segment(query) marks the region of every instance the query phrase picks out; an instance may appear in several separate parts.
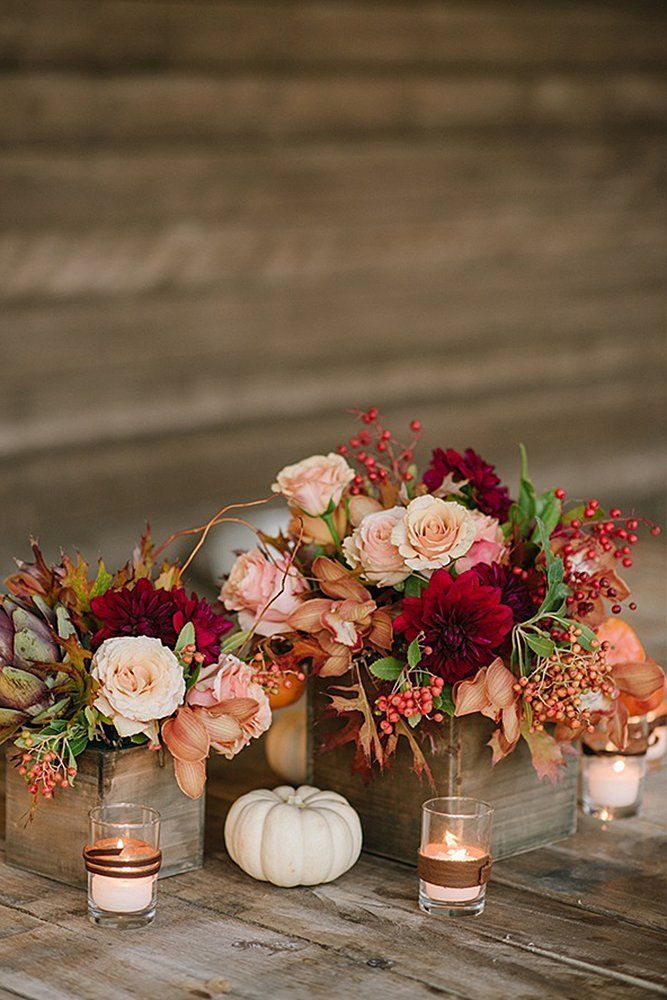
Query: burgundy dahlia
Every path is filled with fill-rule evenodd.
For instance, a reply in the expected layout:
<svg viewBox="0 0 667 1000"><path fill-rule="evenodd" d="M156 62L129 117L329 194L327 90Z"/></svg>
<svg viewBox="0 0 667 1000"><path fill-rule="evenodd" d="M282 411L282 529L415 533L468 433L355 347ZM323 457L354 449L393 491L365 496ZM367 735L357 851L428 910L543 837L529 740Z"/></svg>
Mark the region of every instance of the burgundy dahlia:
<svg viewBox="0 0 667 1000"><path fill-rule="evenodd" d="M498 587L483 585L475 570L469 570L454 578L443 568L435 573L420 597L404 598L402 613L393 622L395 631L404 634L408 642L422 634L425 652L421 662L429 671L452 683L473 675L481 667L490 664L513 626L513 611L501 602L501 591Z"/></svg>
<svg viewBox="0 0 667 1000"><path fill-rule="evenodd" d="M172 593L166 590L156 589L148 579L141 578L133 588L124 587L118 590L107 590L104 594L91 599L91 611L101 625L91 641L94 649L107 639L118 636L146 636L160 638L165 646L173 647L177 637L173 623L173 618L175 611Z"/></svg>
<svg viewBox="0 0 667 1000"><path fill-rule="evenodd" d="M195 630L197 650L204 655L204 663L208 664L216 662L219 656L221 638L233 627L231 622L222 615L215 612L210 604L193 593L188 597L183 589L179 589L172 592L176 608L173 620L174 627L177 635L188 621L193 623Z"/></svg>
<svg viewBox="0 0 667 1000"><path fill-rule="evenodd" d="M221 637L233 626L229 620L215 612L209 604L194 593L189 597L182 588L170 591L155 588L150 580L142 577L133 588L125 587L115 591L111 590L91 600L91 610L101 626L92 639L94 650L106 639L121 635L158 637L166 647L173 648L184 625L189 622L194 624L197 650L203 654L206 664L214 662L218 659Z"/></svg>
<svg viewBox="0 0 667 1000"><path fill-rule="evenodd" d="M467 480L478 508L484 513L498 519L501 523L506 520L512 502L507 487L503 486L495 471L495 467L487 463L472 449L468 448L463 455L453 449L445 450L438 448L433 451L430 464L424 474L423 480L428 489L433 493L442 483L446 476L451 475L454 482Z"/></svg>
<svg viewBox="0 0 667 1000"><path fill-rule="evenodd" d="M535 613L535 603L528 585L521 577L513 572L511 566L496 564L478 564L471 569L479 578L483 585L498 587L501 593L501 602L512 610L514 625L526 621Z"/></svg>

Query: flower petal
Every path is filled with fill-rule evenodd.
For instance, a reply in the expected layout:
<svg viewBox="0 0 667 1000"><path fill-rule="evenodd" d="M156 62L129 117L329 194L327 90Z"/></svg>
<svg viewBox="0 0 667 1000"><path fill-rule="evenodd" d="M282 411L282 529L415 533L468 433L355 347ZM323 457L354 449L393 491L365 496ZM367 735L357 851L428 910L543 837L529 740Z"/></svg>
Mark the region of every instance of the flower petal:
<svg viewBox="0 0 667 1000"><path fill-rule="evenodd" d="M488 705L489 700L486 688L486 679L487 667L480 668L473 680L464 680L454 685L452 694L455 706L455 717L482 711Z"/></svg>
<svg viewBox="0 0 667 1000"><path fill-rule="evenodd" d="M208 712L212 717L216 717L220 715L227 715L238 721L241 725L246 722L256 714L259 708L259 702L253 698L248 697L246 698L236 698L226 699L213 706L209 707Z"/></svg>
<svg viewBox="0 0 667 1000"><path fill-rule="evenodd" d="M370 600L370 595L367 589L338 563L321 555L313 562L313 572L319 581L321 590L330 597L340 600L350 600L364 602Z"/></svg>
<svg viewBox="0 0 667 1000"><path fill-rule="evenodd" d="M340 676L346 673L350 668L352 664L352 655L349 648L336 644L332 644L332 650L328 658L323 665L319 676Z"/></svg>
<svg viewBox="0 0 667 1000"><path fill-rule="evenodd" d="M517 704L514 702L511 706L507 707L502 710L502 727L507 742L513 746L520 736L520 716Z"/></svg>
<svg viewBox="0 0 667 1000"><path fill-rule="evenodd" d="M300 631L309 632L319 632L322 628L322 615L330 610L332 606L332 601L324 598L315 598L305 601L288 616L287 622L290 627Z"/></svg>
<svg viewBox="0 0 667 1000"><path fill-rule="evenodd" d="M199 798L202 794L206 783L206 766L204 761L185 761L174 758L175 777L182 792L189 797L193 799Z"/></svg>
<svg viewBox="0 0 667 1000"><path fill-rule="evenodd" d="M615 685L622 692L642 701L649 699L652 695L662 693L664 682L664 673L661 667L653 660L647 660L642 662L628 662L615 664L612 669L612 677Z"/></svg>
<svg viewBox="0 0 667 1000"><path fill-rule="evenodd" d="M377 512L383 509L381 504L375 499L371 497L360 495L350 497L348 509L350 521L353 527L357 527L366 515Z"/></svg>
<svg viewBox="0 0 667 1000"><path fill-rule="evenodd" d="M200 717L211 743L232 743L243 735L242 729L239 721L226 714L215 715L210 711L206 709L201 709Z"/></svg>
<svg viewBox="0 0 667 1000"><path fill-rule="evenodd" d="M486 679L486 685L490 700L498 709L506 709L513 705L516 699L513 687L516 680L515 675L506 667L501 658L497 657L489 666Z"/></svg>
<svg viewBox="0 0 667 1000"><path fill-rule="evenodd" d="M374 612L372 619L372 626L368 637L369 643L383 650L388 650L392 648L393 632L391 618L390 614L386 611L381 609Z"/></svg>
<svg viewBox="0 0 667 1000"><path fill-rule="evenodd" d="M207 731L197 712L187 706L182 706L174 717L167 719L162 725L162 737L171 754L178 760L191 762L202 761L209 753L209 739Z"/></svg>

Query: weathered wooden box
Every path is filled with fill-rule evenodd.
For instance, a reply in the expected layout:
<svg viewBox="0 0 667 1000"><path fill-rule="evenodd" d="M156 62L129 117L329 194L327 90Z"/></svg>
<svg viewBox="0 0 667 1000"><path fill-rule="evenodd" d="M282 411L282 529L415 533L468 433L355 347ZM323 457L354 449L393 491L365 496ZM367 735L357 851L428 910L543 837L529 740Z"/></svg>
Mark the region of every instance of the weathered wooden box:
<svg viewBox="0 0 667 1000"><path fill-rule="evenodd" d="M415 865L419 845L422 802L435 796L461 795L474 797L492 803L495 808L492 848L494 858L499 859L537 848L572 834L576 827L578 759L572 756L560 782L554 786L547 780L540 781L535 774L526 744L523 740L512 754L492 768L490 748L486 745L494 728L492 722L478 715L443 722L443 740L436 753L427 757L438 791L432 791L426 779L419 779L411 769L412 756L405 740L400 740L399 749L390 769L366 783L349 769L354 747L348 746L318 754L317 747L325 730L331 723L320 716L325 702L319 694L311 695L309 735L311 742L312 783L317 787L334 789L346 797L360 814L364 837L364 850Z"/></svg>
<svg viewBox="0 0 667 1000"><path fill-rule="evenodd" d="M32 821L26 823L31 801L25 782L8 758L6 769L6 862L72 885L86 884L81 852L88 835L88 813L95 805L125 801L149 805L161 813L161 845L163 860L160 878L201 867L203 863L204 833L204 797L193 801L182 793L175 782L172 756L137 747L124 750L86 750L78 760L79 770L73 788L56 791L51 801L40 801Z"/></svg>

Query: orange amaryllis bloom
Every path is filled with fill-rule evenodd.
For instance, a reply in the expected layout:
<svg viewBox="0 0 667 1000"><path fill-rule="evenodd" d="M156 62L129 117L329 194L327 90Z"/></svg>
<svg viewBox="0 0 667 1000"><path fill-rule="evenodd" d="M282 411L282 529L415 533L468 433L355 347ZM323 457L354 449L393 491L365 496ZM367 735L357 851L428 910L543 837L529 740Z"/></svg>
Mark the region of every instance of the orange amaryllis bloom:
<svg viewBox="0 0 667 1000"><path fill-rule="evenodd" d="M162 726L162 737L174 760L176 780L184 794L192 798L201 797L206 779L206 760L212 747L219 752L232 757L236 745L243 737L243 725L257 713L258 704L253 698L236 698L223 701L210 707L182 705L174 716L166 720Z"/></svg>
<svg viewBox="0 0 667 1000"><path fill-rule="evenodd" d="M353 653L358 652L367 644L382 651L390 650L392 639L392 627L389 613L377 607L369 592L354 576L333 560L320 556L313 563L313 573L320 589L327 597L307 599L288 617L288 624L294 629L314 636L325 655L320 671L323 676L340 676L351 668Z"/></svg>
<svg viewBox="0 0 667 1000"><path fill-rule="evenodd" d="M488 667L481 668L472 680L465 680L455 683L452 694L455 707L454 716L461 716L478 712L490 718L499 724L499 729L494 733L489 745L492 747L494 764L512 751L520 736L521 712L519 698L513 688L517 678L504 664L501 658L497 657Z"/></svg>
<svg viewBox="0 0 667 1000"><path fill-rule="evenodd" d="M646 715L660 704L663 697L665 678L663 669L654 661L648 658L634 629L624 620L617 618L608 618L600 624L596 630L599 641L608 643L605 657L608 664L612 667L611 678L619 693L617 698L608 707L607 735L617 747L624 748L627 738L627 722L629 717Z"/></svg>

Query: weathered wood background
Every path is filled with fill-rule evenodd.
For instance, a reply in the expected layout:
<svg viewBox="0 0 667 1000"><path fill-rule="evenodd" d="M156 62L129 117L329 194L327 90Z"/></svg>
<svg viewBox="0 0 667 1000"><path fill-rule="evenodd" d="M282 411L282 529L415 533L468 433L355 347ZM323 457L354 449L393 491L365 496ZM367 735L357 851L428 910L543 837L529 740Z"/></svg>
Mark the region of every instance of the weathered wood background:
<svg viewBox="0 0 667 1000"><path fill-rule="evenodd" d="M345 407L378 403L399 425L420 414L430 444L474 445L514 476L518 439L530 446L534 478L662 514L664 423L664 205L660 181L667 105L665 5L658 1L427 0L266 0L4 0L0 6L0 493L3 564L33 530L52 554L59 542L118 558L149 514L159 533L196 521L226 500L266 494L272 472L286 462L336 443L346 426Z"/></svg>

